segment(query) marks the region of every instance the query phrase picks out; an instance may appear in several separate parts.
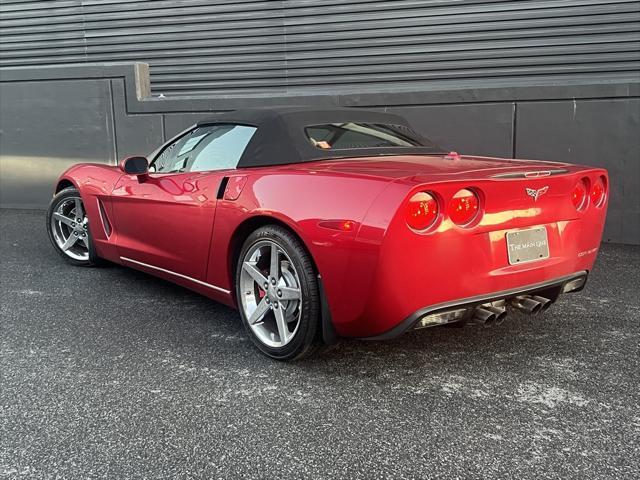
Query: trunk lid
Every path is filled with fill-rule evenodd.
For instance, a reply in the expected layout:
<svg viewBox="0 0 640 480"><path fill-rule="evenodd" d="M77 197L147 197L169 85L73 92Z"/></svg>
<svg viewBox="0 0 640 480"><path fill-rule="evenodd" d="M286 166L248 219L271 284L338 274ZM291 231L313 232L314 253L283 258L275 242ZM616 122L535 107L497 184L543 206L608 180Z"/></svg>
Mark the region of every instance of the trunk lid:
<svg viewBox="0 0 640 480"><path fill-rule="evenodd" d="M351 158L327 160L297 164L291 168L299 170L374 177L385 179L405 179L409 181L418 183L450 179L454 180L488 178L500 174L523 174L538 171L557 173L556 170L566 170L570 165L564 163L541 161L501 159L500 158L467 156L451 157L440 155L404 155L402 156L390 156Z"/></svg>
<svg viewBox="0 0 640 480"><path fill-rule="evenodd" d="M475 190L480 195L484 214L481 221L473 228L462 230L467 234L514 229L573 220L583 216L573 205L571 195L578 181L586 176L588 184L592 184L601 175L607 175L605 170L557 162L471 156L424 155L388 156L338 159L297 164L292 168L320 174L324 172L335 175L367 177L406 185L410 190L426 190L435 192L441 199L441 208L446 209L449 202L456 192L463 188Z"/></svg>

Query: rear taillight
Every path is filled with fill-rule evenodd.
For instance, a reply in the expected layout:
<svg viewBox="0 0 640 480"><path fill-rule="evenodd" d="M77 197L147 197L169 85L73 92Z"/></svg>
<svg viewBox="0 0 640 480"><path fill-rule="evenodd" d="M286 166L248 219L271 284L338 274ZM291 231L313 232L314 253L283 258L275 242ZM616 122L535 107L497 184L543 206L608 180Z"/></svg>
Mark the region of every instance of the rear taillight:
<svg viewBox="0 0 640 480"><path fill-rule="evenodd" d="M604 205L606 196L606 181L604 177L600 176L593 184L590 194L591 202L594 206L598 207L602 207Z"/></svg>
<svg viewBox="0 0 640 480"><path fill-rule="evenodd" d="M411 197L406 205L405 214L405 219L408 226L417 231L424 231L433 225L438 217L439 211L438 203L436 199L432 194L425 192L418 192Z"/></svg>
<svg viewBox="0 0 640 480"><path fill-rule="evenodd" d="M473 191L468 189L462 189L455 194L449 203L447 213L453 222L460 226L465 226L470 224L477 217L480 205L480 201L477 194Z"/></svg>
<svg viewBox="0 0 640 480"><path fill-rule="evenodd" d="M571 198L573 204L577 211L583 211L587 204L587 193L589 190L588 185L586 179L582 179L577 182L572 191Z"/></svg>

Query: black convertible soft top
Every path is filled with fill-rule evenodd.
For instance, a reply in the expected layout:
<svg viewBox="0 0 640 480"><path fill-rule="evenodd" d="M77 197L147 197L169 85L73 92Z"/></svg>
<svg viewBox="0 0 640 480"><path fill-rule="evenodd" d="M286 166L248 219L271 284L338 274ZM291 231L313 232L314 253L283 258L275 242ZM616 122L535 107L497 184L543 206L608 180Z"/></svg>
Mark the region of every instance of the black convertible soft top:
<svg viewBox="0 0 640 480"><path fill-rule="evenodd" d="M341 108L319 109L308 107L283 107L281 108L240 110L219 114L199 122L198 126L226 123L253 126L257 129L239 160L238 167L253 167L288 164L335 158L409 154L426 154L443 153L442 149L419 135L414 131L405 119L397 115L354 108ZM376 125L391 125L413 140L416 146L403 146L364 148L339 148L323 149L313 145L305 132L305 128L319 125L352 123Z"/></svg>

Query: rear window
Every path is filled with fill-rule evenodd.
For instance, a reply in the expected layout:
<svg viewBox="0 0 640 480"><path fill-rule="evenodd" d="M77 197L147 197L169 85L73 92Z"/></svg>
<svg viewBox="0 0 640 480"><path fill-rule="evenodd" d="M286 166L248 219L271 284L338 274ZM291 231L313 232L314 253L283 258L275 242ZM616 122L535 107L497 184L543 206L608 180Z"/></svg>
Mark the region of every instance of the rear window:
<svg viewBox="0 0 640 480"><path fill-rule="evenodd" d="M347 122L315 125L306 127L305 132L310 143L317 148L325 150L334 150L368 148L407 147L423 146L439 148L429 141L422 139L408 127L403 125Z"/></svg>

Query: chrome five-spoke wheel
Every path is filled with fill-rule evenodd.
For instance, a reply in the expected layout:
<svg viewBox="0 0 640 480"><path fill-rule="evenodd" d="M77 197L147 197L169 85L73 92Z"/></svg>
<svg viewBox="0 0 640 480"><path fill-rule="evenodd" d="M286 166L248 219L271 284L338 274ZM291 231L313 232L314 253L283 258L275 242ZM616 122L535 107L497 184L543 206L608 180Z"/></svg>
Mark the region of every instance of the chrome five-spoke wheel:
<svg viewBox="0 0 640 480"><path fill-rule="evenodd" d="M246 253L243 260L240 278L241 304L248 323L253 332L262 343L271 347L282 347L289 343L296 333L299 325L302 311L302 296L299 276L291 260L282 247L272 240L263 240L254 244Z"/></svg>
<svg viewBox="0 0 640 480"><path fill-rule="evenodd" d="M51 242L60 255L71 264L82 266L95 266L99 260L93 248L92 239L88 220L82 199L77 189L73 187L67 187L56 194L52 200L47 211L47 228Z"/></svg>
<svg viewBox="0 0 640 480"><path fill-rule="evenodd" d="M89 259L89 250L88 221L85 214L81 198L77 197L68 197L64 199L55 207L50 219L52 235L57 245L65 254L74 259L82 261Z"/></svg>
<svg viewBox="0 0 640 480"><path fill-rule="evenodd" d="M249 336L258 349L272 358L280 360L290 360L302 358L316 349L320 342L320 303L318 279L312 259L301 241L290 231L278 225L265 225L252 232L245 240L237 258L236 279L236 297L242 320Z"/></svg>

